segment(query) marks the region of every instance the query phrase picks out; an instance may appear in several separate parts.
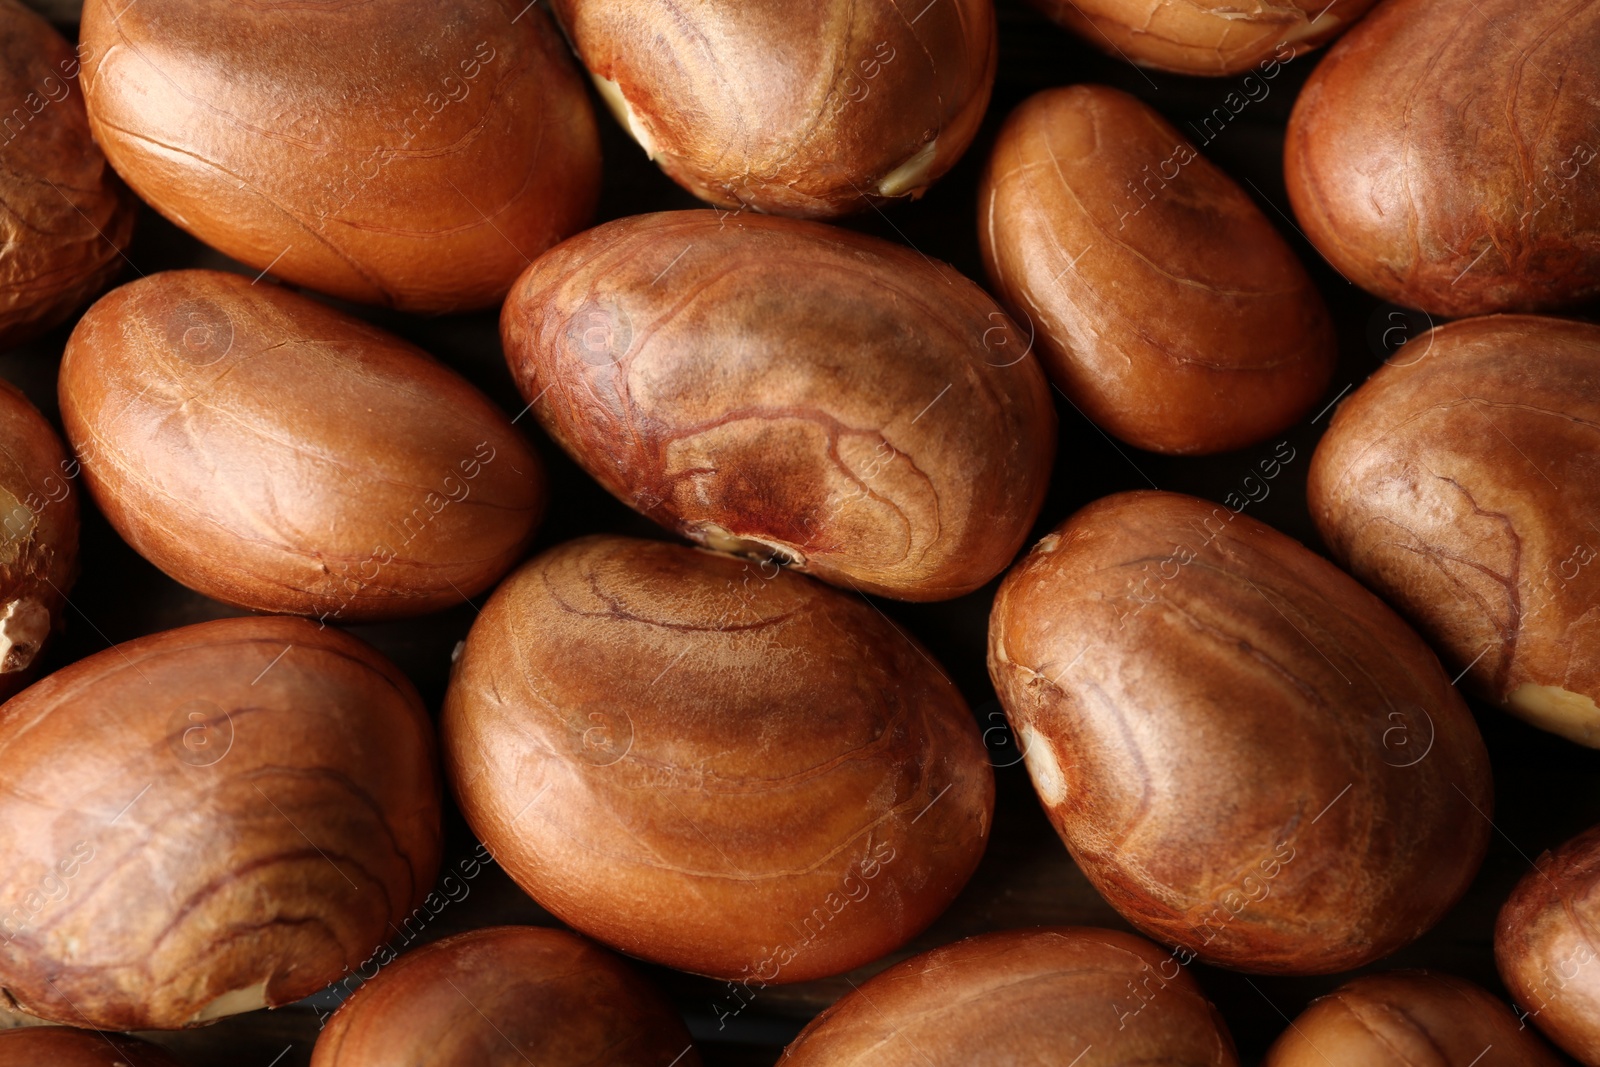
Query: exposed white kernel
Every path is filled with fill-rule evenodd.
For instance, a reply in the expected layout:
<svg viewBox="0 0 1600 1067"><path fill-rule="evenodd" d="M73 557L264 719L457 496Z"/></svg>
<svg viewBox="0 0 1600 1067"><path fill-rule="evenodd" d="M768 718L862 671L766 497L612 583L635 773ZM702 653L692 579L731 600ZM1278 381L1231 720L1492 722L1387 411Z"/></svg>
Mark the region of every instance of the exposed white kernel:
<svg viewBox="0 0 1600 1067"><path fill-rule="evenodd" d="M1600 747L1600 709L1592 698L1557 687L1525 683L1515 688L1507 697L1507 704L1515 713L1541 728L1588 747Z"/></svg>
<svg viewBox="0 0 1600 1067"><path fill-rule="evenodd" d="M215 998L206 1005L188 1021L188 1025L203 1023L234 1015L267 1007L266 993L267 979L253 985L225 993Z"/></svg>
<svg viewBox="0 0 1600 1067"><path fill-rule="evenodd" d="M1024 723L1021 729L1020 737L1025 763L1037 791L1046 805L1052 807L1067 799L1067 784L1055 752L1048 740L1034 730L1031 725Z"/></svg>
<svg viewBox="0 0 1600 1067"><path fill-rule="evenodd" d="M644 150L649 158L653 160L657 154L653 139L637 118L631 106L626 99L619 85L615 82L598 75L593 75L593 80L600 95L618 121Z"/></svg>
<svg viewBox="0 0 1600 1067"><path fill-rule="evenodd" d="M741 537L714 523L702 523L687 534L705 547L720 552L760 561L775 560L785 566L803 567L805 560L804 555L794 546L757 538Z"/></svg>

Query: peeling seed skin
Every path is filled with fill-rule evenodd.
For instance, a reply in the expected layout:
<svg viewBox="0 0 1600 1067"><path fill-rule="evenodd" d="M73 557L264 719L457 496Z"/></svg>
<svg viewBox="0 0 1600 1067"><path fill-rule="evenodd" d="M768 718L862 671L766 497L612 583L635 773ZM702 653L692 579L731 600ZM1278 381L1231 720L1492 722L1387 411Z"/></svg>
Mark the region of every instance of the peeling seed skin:
<svg viewBox="0 0 1600 1067"><path fill-rule="evenodd" d="M433 1067L601 1067L699 1067L701 1061L681 1020L656 990L630 966L579 936L557 929L507 926L473 930L408 952L361 986L332 1017L316 1043L310 1067L394 1067L423 1062Z"/></svg>
<svg viewBox="0 0 1600 1067"><path fill-rule="evenodd" d="M588 224L596 204L600 167L598 132L581 78L545 12L512 0L464 0L446 5L419 0L386 3L242 4L227 0L87 0L80 34L89 51L82 75L93 132L115 168L149 204L193 235L254 269L345 299L431 314L496 306L529 258Z"/></svg>
<svg viewBox="0 0 1600 1067"><path fill-rule="evenodd" d="M440 863L440 800L431 723L410 681L368 646L331 627L281 617L224 619L128 641L62 669L7 702L0 717L0 866L11 873L0 888L0 985L22 1010L45 1020L110 1030L179 1029L203 1021L208 1011L287 1004L311 994L362 962L426 896Z"/></svg>
<svg viewBox="0 0 1600 1067"><path fill-rule="evenodd" d="M0 1032L0 1067L148 1067L182 1067L171 1055L157 1046L123 1035L111 1035L64 1027L37 1027Z"/></svg>
<svg viewBox="0 0 1600 1067"><path fill-rule="evenodd" d="M320 616L342 621L412 616L452 606L489 587L522 556L542 515L546 488L540 461L503 412L462 378L413 345L297 294L220 271L178 271L155 274L113 291L87 311L69 341L58 381L63 420L94 498L123 539L174 579L212 598L258 611Z"/></svg>
<svg viewBox="0 0 1600 1067"><path fill-rule="evenodd" d="M1451 975L1421 971L1396 971L1360 977L1313 1001L1269 1050L1262 1067L1560 1067L1562 1061L1530 1029L1524 1028L1504 1002L1477 985Z"/></svg>
<svg viewBox="0 0 1600 1067"><path fill-rule="evenodd" d="M78 491L68 473L74 469L54 429L17 388L0 381L0 700L7 698L32 680L37 659L50 634L60 627L66 597L77 574L79 524Z"/></svg>
<svg viewBox="0 0 1600 1067"><path fill-rule="evenodd" d="M1170 1067L1237 1067L1238 1060L1225 1024L1192 977L1166 950L1124 932L1089 928L1061 927L999 932L972 937L911 958L872 978L813 1020L786 1050L779 1067L965 1067L972 1064L1049 1064L1100 1067L1127 1064L1161 1064Z"/></svg>
<svg viewBox="0 0 1600 1067"><path fill-rule="evenodd" d="M1032 324L1049 375L1087 416L1111 434L1140 448L1166 453L1201 454L1245 448L1297 422L1315 403L1331 377L1336 357L1334 329L1321 296L1293 252L1249 197L1152 109L1132 96L1110 88L1084 85L1039 92L1012 113L1000 133L980 188L980 243L989 279L1018 322Z"/></svg>
<svg viewBox="0 0 1600 1067"><path fill-rule="evenodd" d="M1472 717L1432 653L1402 620L1356 582L1291 539L1225 507L1178 494L1136 491L1107 497L1078 512L1008 574L994 603L989 632L989 671L1016 736L1031 736L1030 773L1047 754L1063 779L1046 811L1080 867L1108 902L1144 933L1214 964L1267 975L1335 973L1376 960L1422 935L1461 897L1485 855L1492 804L1488 757Z"/></svg>
<svg viewBox="0 0 1600 1067"><path fill-rule="evenodd" d="M1042 504L1056 445L1056 422L1049 389L1026 335L972 282L906 248L816 223L757 216L724 219L710 210L634 216L597 227L542 256L519 280L501 316L501 335L512 373L543 427L606 489L644 515L698 543L774 557L836 585L908 600L946 600L983 586L1014 558Z"/></svg>
<svg viewBox="0 0 1600 1067"><path fill-rule="evenodd" d="M1596 935L1600 928L1600 827L1594 827L1538 858L1532 870L1521 879L1501 910L1495 931L1494 950L1500 976L1518 1005L1546 1036L1584 1064L1600 1063L1600 940Z"/></svg>
<svg viewBox="0 0 1600 1067"><path fill-rule="evenodd" d="M1591 747L1600 747L1600 622L1593 607L1600 601L1600 348L1600 326L1537 316L1501 315L1449 323L1415 339L1343 402L1314 454L1307 486L1311 514L1335 558L1412 621L1474 692L1541 727Z"/></svg>
<svg viewBox="0 0 1600 1067"><path fill-rule="evenodd" d="M74 49L45 20L16 0L0 0L0 100L6 101L8 125L0 132L4 145L4 166L0 168L0 347L15 346L60 323L108 283L124 263L120 253L129 246L137 211L136 203L93 142L77 79L80 64ZM19 127L17 115L28 118Z"/></svg>
<svg viewBox="0 0 1600 1067"><path fill-rule="evenodd" d="M1382 5L1330 51L1301 91L1286 131L1285 178L1293 210L1310 241L1347 279L1390 301L1449 317L1562 308L1600 295L1600 135L1594 127L1595 101L1600 98L1600 1L1582 0L1400 0Z"/></svg>
<svg viewBox="0 0 1600 1067"><path fill-rule="evenodd" d="M1311 51L1344 30L1366 12L1376 0L1154 0L1030 0L1043 13L1107 53L1142 66L1188 75L1221 76L1243 73L1268 58L1284 59Z"/></svg>
<svg viewBox="0 0 1600 1067"><path fill-rule="evenodd" d="M982 857L993 813L993 778L978 731L964 700L924 651L861 599L795 574L695 548L619 537L589 537L541 554L502 583L476 620L452 675L441 721L447 776L469 824L521 887L569 926L631 955L715 978L775 985L841 973L892 951L926 927L953 900Z"/></svg>
<svg viewBox="0 0 1600 1067"><path fill-rule="evenodd" d="M918 197L959 159L976 134L992 90L998 54L993 0L945 0L919 8L889 0L819 0L799 5L778 0L690 0L665 6L653 0L556 0L553 9L591 75L613 87L604 94L620 122L671 178L698 197L719 206L819 219L857 212L897 199Z"/></svg>

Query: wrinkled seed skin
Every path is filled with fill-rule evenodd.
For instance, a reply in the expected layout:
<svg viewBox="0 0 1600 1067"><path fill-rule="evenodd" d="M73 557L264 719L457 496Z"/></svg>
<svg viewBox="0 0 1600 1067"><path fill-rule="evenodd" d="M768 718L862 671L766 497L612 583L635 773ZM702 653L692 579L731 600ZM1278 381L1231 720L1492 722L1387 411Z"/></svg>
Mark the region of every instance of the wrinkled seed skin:
<svg viewBox="0 0 1600 1067"><path fill-rule="evenodd" d="M663 998L628 965L582 938L562 930L530 927L491 927L450 937L405 954L363 985L336 1012L317 1040L310 1067L392 1067L421 1062L433 1067L587 1067L699 1067L700 1060L680 1019Z"/></svg>
<svg viewBox="0 0 1600 1067"><path fill-rule="evenodd" d="M1478 986L1450 975L1418 971L1400 971L1363 976L1312 1002L1269 1050L1263 1067L1544 1067L1559 1067L1562 1062L1530 1029L1525 1028L1503 1001Z"/></svg>
<svg viewBox="0 0 1600 1067"><path fill-rule="evenodd" d="M779 1067L967 1067L974 1065L1073 1064L1077 1067L1118 1067L1125 1064L1160 1064L1175 1067L1237 1067L1238 1061L1224 1022L1193 979L1165 950L1127 933L1100 929L1061 927L987 933L913 957L876 976L813 1020L786 1050Z"/></svg>
<svg viewBox="0 0 1600 1067"><path fill-rule="evenodd" d="M250 609L350 620L411 616L451 606L486 589L523 555L542 513L545 493L542 465L504 413L462 378L409 343L294 293L234 275L204 270L159 273L115 290L89 309L69 340L58 383L63 420L96 501L123 539L176 580L213 598Z"/></svg>
<svg viewBox="0 0 1600 1067"><path fill-rule="evenodd" d="M1251 445L1299 421L1325 389L1337 358L1335 336L1325 304L1298 259L1249 197L1153 109L1118 89L1086 85L1047 90L1022 103L1002 128L980 190L980 240L988 277L1019 323L1032 330L1049 375L1087 416L1114 436L1146 450L1180 454L1215 453Z"/></svg>
<svg viewBox="0 0 1600 1067"><path fill-rule="evenodd" d="M1281 533L1224 507L1176 493L1116 494L1088 506L1039 543L1004 580L990 619L989 670L1051 820L1093 885L1135 926L1158 941L1183 947L1207 962L1256 973L1334 973L1378 959L1427 931L1464 892L1485 854L1491 810L1491 773L1477 726L1430 650L1392 611L1343 573Z"/></svg>
<svg viewBox="0 0 1600 1067"><path fill-rule="evenodd" d="M1506 315L1453 322L1415 338L1342 404L1315 452L1307 488L1312 516L1335 558L1410 619L1481 697L1523 715L1507 698L1521 685L1553 686L1600 701L1600 624L1592 610L1600 594L1600 532L1593 527L1600 501L1600 326L1542 317ZM1556 731L1590 747L1600 747L1600 711Z"/></svg>
<svg viewBox="0 0 1600 1067"><path fill-rule="evenodd" d="M190 1025L219 996L266 983L254 1006L280 1006L308 996L364 960L427 894L437 871L440 849L439 785L430 722L415 690L398 669L354 637L298 619L246 617L198 624L124 642L54 673L0 707L0 864L10 873L0 890L0 987L24 1012L52 1021L108 1029L175 1029Z"/></svg>
<svg viewBox="0 0 1600 1067"><path fill-rule="evenodd" d="M0 382L0 650L0 700L7 698L31 681L43 643L61 627L66 597L77 574L79 526L78 487L72 477L77 471L52 427L22 393L8 383Z"/></svg>
<svg viewBox="0 0 1600 1067"><path fill-rule="evenodd" d="M17 0L0 0L0 100L5 101L5 125L0 131L5 163L0 179L0 348L20 344L62 321L108 283L124 263L120 253L130 245L137 204L92 141L78 78L81 66L77 53L48 23Z"/></svg>
<svg viewBox="0 0 1600 1067"><path fill-rule="evenodd" d="M1102 50L1134 64L1188 75L1215 76L1238 74L1270 59L1286 60L1316 48L1360 18L1376 0L1255 0L1242 4L1235 0L1030 0L1036 8Z"/></svg>
<svg viewBox="0 0 1600 1067"><path fill-rule="evenodd" d="M111 1035L63 1027L29 1027L0 1032L0 1067L181 1067L169 1054L156 1046L122 1035Z"/></svg>
<svg viewBox="0 0 1600 1067"><path fill-rule="evenodd" d="M1021 332L986 294L948 267L932 264L912 250L816 223L757 216L722 219L713 211L644 215L601 225L542 256L518 282L502 314L501 333L511 371L542 425L590 474L623 502L691 540L715 546L724 530L753 555L780 554L797 568L844 587L910 600L939 600L971 592L999 573L1019 550L1042 503L1055 450L1056 423L1047 383Z"/></svg>
<svg viewBox="0 0 1600 1067"><path fill-rule="evenodd" d="M1398 0L1382 5L1331 50L1304 87L1289 121L1285 150L1285 177L1293 210L1308 238L1347 279L1385 299L1450 318L1502 311L1540 311L1571 305L1600 294L1600 133L1594 126L1594 101L1600 98L1600 5L1547 0Z"/></svg>
<svg viewBox="0 0 1600 1067"><path fill-rule="evenodd" d="M668 6L649 0L556 0L554 8L584 64L596 76L617 84L630 113L618 117L673 179L696 196L715 204L799 217L833 217L919 194L958 160L975 136L990 97L998 54L993 0L942 0L912 19L895 0L818 0L800 5L777 0L692 0ZM880 194L883 181L908 163L916 175Z"/></svg>
<svg viewBox="0 0 1600 1067"><path fill-rule="evenodd" d="M591 536L540 554L502 583L473 626L451 679L441 723L448 778L468 822L518 884L565 923L628 954L711 977L780 984L840 973L896 949L940 914L970 876L984 850L993 813L993 777L975 723L957 691L920 648L860 599L787 571L679 545Z"/></svg>
<svg viewBox="0 0 1600 1067"><path fill-rule="evenodd" d="M345 299L427 314L495 306L530 258L588 223L599 191L598 129L580 77L547 15L513 0L400 1L387 3L244 4L229 0L85 0L81 34L92 51L82 73L93 131L112 164L142 198L192 235L256 270Z"/></svg>
<svg viewBox="0 0 1600 1067"><path fill-rule="evenodd" d="M1582 833L1551 852L1542 854L1502 907L1495 932L1494 949L1500 975L1517 1004L1547 1037L1586 1065L1600 1064L1600 963L1595 948L1600 927L1600 830L1598 826Z"/></svg>

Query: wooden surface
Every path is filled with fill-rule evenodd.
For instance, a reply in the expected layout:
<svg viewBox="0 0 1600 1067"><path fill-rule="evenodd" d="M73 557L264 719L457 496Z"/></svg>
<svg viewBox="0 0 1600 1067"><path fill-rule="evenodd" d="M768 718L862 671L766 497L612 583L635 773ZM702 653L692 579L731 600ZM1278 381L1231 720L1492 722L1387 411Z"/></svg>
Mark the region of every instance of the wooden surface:
<svg viewBox="0 0 1600 1067"><path fill-rule="evenodd" d="M1341 363L1327 401L1367 376L1425 316L1384 305L1344 282L1306 245L1288 218L1280 164L1283 123L1317 53L1290 64L1205 143L1195 127L1241 88L1242 78L1201 80L1143 71L1089 49L1015 0L1002 0L999 79L986 125L965 160L921 201L849 221L851 227L912 245L980 280L975 211L977 176L1001 118L1028 94L1053 85L1090 81L1117 85L1157 107L1251 193L1303 257L1333 310L1341 338ZM977 875L950 911L903 953L845 977L765 990L743 1010L718 983L657 968L644 968L679 1005L709 1065L771 1064L804 1021L865 976L905 955L976 932L1035 924L1123 925L1088 885L1043 817L987 682L983 655L991 586L945 604L879 606L933 649L969 698L997 767L998 798L993 841ZM1490 955L1493 916L1533 856L1600 820L1600 755L1533 730L1492 709L1475 707L1492 756L1496 780L1495 832L1487 861L1465 899L1430 934L1372 969L1422 965L1462 975L1503 996ZM1114 444L1061 400L1062 434L1054 484L1034 536L1041 535L1087 501L1116 490L1153 486L1215 499L1248 489L1258 498L1247 512L1318 548L1304 503L1305 470L1326 414L1283 435L1296 454L1272 482L1245 482L1278 442L1204 460L1159 457ZM82 576L72 594L67 633L49 655L55 667L138 635L236 612L183 589L135 555L90 507L85 519ZM202 1030L153 1037L197 1067L297 1067L308 1062L320 1015L338 1000L325 993L293 1007L237 1017ZM1196 966L1195 974L1230 1023L1244 1062L1251 1065L1308 1000L1338 985L1343 978L1257 978ZM420 344L463 372L512 414L523 408L500 356L494 313L426 320L367 308L347 308ZM537 549L596 530L662 537L659 531L605 494L530 426L552 472L553 500ZM476 609L465 605L424 619L349 628L395 659L413 677L433 710L439 707L453 647L466 633ZM600 219L696 204L659 172L602 111L606 172ZM554 921L491 867L449 891L453 899L422 932L422 941L493 923ZM145 210L123 280L160 270L201 265L244 271ZM0 372L55 418L54 372L69 329L61 328L30 347L0 354ZM446 868L473 854L476 843L453 807L447 811ZM41 4L68 18L70 4Z"/></svg>

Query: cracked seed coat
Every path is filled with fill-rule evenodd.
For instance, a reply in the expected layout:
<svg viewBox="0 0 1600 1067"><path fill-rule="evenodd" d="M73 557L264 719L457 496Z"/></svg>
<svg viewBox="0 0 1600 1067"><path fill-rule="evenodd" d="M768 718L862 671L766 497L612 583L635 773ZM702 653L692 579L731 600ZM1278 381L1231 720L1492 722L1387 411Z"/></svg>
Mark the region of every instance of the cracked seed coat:
<svg viewBox="0 0 1600 1067"><path fill-rule="evenodd" d="M1548 1038L1585 1064L1600 1064L1600 827L1594 827L1541 856L1517 885L1500 911L1493 945L1500 976L1514 999Z"/></svg>
<svg viewBox="0 0 1600 1067"><path fill-rule="evenodd" d="M1137 1063L1173 1067L1237 1067L1235 1048L1222 1019L1193 978L1164 949L1122 931L1065 927L988 933L913 957L872 978L813 1020L787 1049L778 1067L967 1067L974 1064L1046 1064L1076 1067L1120 1067Z"/></svg>
<svg viewBox="0 0 1600 1067"><path fill-rule="evenodd" d="M1050 377L1090 419L1116 437L1147 450L1183 454L1214 453L1251 445L1299 421L1326 387L1337 357L1333 326L1321 297L1295 255L1248 196L1152 109L1126 93L1100 86L1075 86L1038 93L1012 113L1000 133L979 193L980 241L988 277L1019 323L1032 326Z"/></svg>
<svg viewBox="0 0 1600 1067"><path fill-rule="evenodd" d="M1560 1067L1562 1061L1515 1017L1502 1000L1471 982L1449 975L1418 971L1399 971L1363 976L1316 1000L1295 1020L1268 1052L1262 1067Z"/></svg>
<svg viewBox="0 0 1600 1067"><path fill-rule="evenodd" d="M1103 51L1131 63L1181 74L1219 76L1243 73L1264 62L1289 59L1321 45L1363 16L1376 0L1031 0L1035 7Z"/></svg>
<svg viewBox="0 0 1600 1067"><path fill-rule="evenodd" d="M933 922L967 881L984 850L993 812L993 776L975 723L963 699L923 649L865 601L793 573L679 545L608 536L573 541L536 557L503 582L475 622L455 667L441 721L448 778L471 826L517 883L564 922L622 951L679 969L731 980L785 983L841 973L895 949Z"/></svg>
<svg viewBox="0 0 1600 1067"><path fill-rule="evenodd" d="M977 132L990 96L998 55L993 0L738 0L557 0L553 7L591 74L615 84L627 104L627 124L672 179L711 204L805 217L836 216L917 194L957 162ZM881 194L880 184L909 162L917 172L906 187Z"/></svg>
<svg viewBox="0 0 1600 1067"><path fill-rule="evenodd" d="M911 600L943 600L972 591L998 574L1019 551L1044 499L1056 445L1056 421L1046 380L1023 332L971 281L907 248L816 223L756 216L721 219L715 211L685 211L631 217L597 227L542 256L518 282L502 315L502 342L518 385L545 429L612 494L668 528L716 548L730 535L752 554L780 554L797 568L845 587Z"/></svg>
<svg viewBox="0 0 1600 1067"><path fill-rule="evenodd" d="M1313 458L1307 489L1312 517L1336 559L1409 618L1481 697L1518 712L1508 698L1521 685L1553 686L1600 701L1600 465L1600 326L1537 316L1505 315L1453 322L1417 337L1341 404ZM1600 748L1600 713L1558 731L1578 742Z"/></svg>
<svg viewBox="0 0 1600 1067"><path fill-rule="evenodd" d="M1304 86L1290 118L1285 145L1285 180L1295 215L1308 238L1345 278L1389 301L1448 317L1560 308L1600 295L1600 127L1595 117L1600 98L1600 0L1395 0L1383 4L1331 50Z"/></svg>
<svg viewBox="0 0 1600 1067"><path fill-rule="evenodd" d="M182 1067L166 1051L151 1044L121 1035L111 1035L64 1027L28 1027L0 1032L0 1067L175 1067Z"/></svg>
<svg viewBox="0 0 1600 1067"><path fill-rule="evenodd" d="M1487 754L1471 715L1432 653L1398 616L1348 576L1286 536L1226 507L1174 493L1136 492L1110 496L1078 512L1007 574L995 603L990 624L989 671L1015 732L1047 747L1066 782L1061 801L1046 806L1051 820L1090 881L1125 918L1157 941L1185 947L1207 962L1258 973L1334 973L1373 961L1421 936L1460 898L1480 865L1490 835L1491 783Z"/></svg>
<svg viewBox="0 0 1600 1067"><path fill-rule="evenodd" d="M12 617L0 619L0 633L7 641L0 663L0 700L10 696L32 679L44 636L60 628L67 595L78 571L79 485L71 476L76 470L55 431L18 389L0 381L0 613L9 610ZM42 611L49 621L41 635L26 623L33 611Z"/></svg>
<svg viewBox="0 0 1600 1067"><path fill-rule="evenodd" d="M351 620L402 617L453 606L487 588L522 557L544 508L542 464L502 411L453 371L401 339L282 288L217 271L178 271L155 274L115 290L94 305L73 332L62 363L59 388L64 424L96 501L123 539L173 578L210 597L254 610Z"/></svg>
<svg viewBox="0 0 1600 1067"><path fill-rule="evenodd" d="M113 166L145 201L199 239L255 269L346 299L430 314L497 305L528 260L589 222L598 196L600 164L597 126L581 79L546 13L519 0L246 3L233 0L86 0L80 35L92 51L82 70L90 123Z"/></svg>
<svg viewBox="0 0 1600 1067"><path fill-rule="evenodd" d="M472 930L408 952L361 986L341 1007L318 1037L310 1067L398 1067L423 1064L436 1067L701 1067L687 1030L669 1004L632 967L577 935L557 929L504 926Z"/></svg>
<svg viewBox="0 0 1600 1067"><path fill-rule="evenodd" d="M0 163L0 347L12 348L66 319L121 270L137 212L136 202L113 172L91 137L79 81L80 63L74 50L48 23L17 0L0 0L0 98L6 105L0 139L4 141L4 156Z"/></svg>
<svg viewBox="0 0 1600 1067"><path fill-rule="evenodd" d="M52 1021L109 1030L177 1029L191 1024L218 997L262 983L266 1005L279 1006L304 998L361 964L428 892L438 868L440 848L439 784L430 721L411 682L369 646L330 627L280 617L223 619L138 638L76 662L27 689L0 708L0 865L9 873L0 889L0 917L9 922L0 951L0 990L23 1011Z"/></svg>

